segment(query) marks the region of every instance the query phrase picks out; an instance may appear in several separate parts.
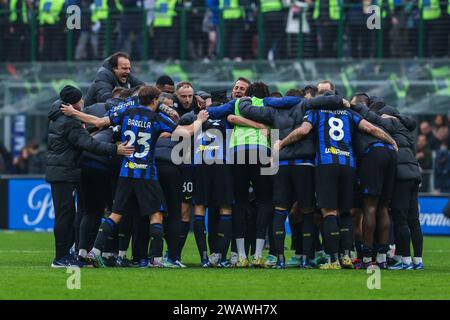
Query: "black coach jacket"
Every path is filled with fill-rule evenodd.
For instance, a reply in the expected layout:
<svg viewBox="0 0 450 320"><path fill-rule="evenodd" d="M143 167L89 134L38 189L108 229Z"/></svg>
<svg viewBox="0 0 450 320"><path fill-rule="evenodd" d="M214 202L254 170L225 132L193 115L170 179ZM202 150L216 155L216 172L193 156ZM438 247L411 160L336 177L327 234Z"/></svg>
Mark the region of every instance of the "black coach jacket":
<svg viewBox="0 0 450 320"><path fill-rule="evenodd" d="M380 127L390 134L396 142L398 147L397 164L397 180L415 180L420 183L421 181L421 175L419 165L415 157L415 136L413 132L415 129L417 124L413 119L401 116L395 108L388 106L386 106L380 109L377 114L364 105L359 104L351 108L360 113L366 120ZM387 119L381 117L382 113L396 117L396 119L389 118Z"/></svg>
<svg viewBox="0 0 450 320"><path fill-rule="evenodd" d="M370 145L377 143L385 143L385 142L371 135L361 131L357 130L355 133L353 141L353 147L358 158L362 158L365 152ZM361 111L363 110L369 110L365 105L358 105L360 104L352 106L352 110L356 112L361 115L361 117L365 118L364 115L365 113ZM385 128L374 123L372 123L384 131L390 134Z"/></svg>
<svg viewBox="0 0 450 320"><path fill-rule="evenodd" d="M99 69L93 82L89 88L85 100L85 105L88 106L100 102L105 102L112 97L112 92L115 87L119 87L132 88L134 87L145 84L134 76L135 75L130 74L126 83L120 83L113 71L113 70L107 58L104 62L101 68Z"/></svg>
<svg viewBox="0 0 450 320"><path fill-rule="evenodd" d="M274 129L279 129L279 139L281 140L288 136L291 132L301 126L307 109L325 109L334 110L343 108L342 98L335 95L325 95L316 97L312 99L304 99L296 105L290 108L259 107L253 106L251 100L246 98L240 99L239 106L239 110L242 116L251 120L269 125ZM279 156L279 160L309 159L313 160L315 155L315 140L314 133L310 132L307 136L287 146L280 151Z"/></svg>
<svg viewBox="0 0 450 320"><path fill-rule="evenodd" d="M79 158L83 150L86 150L93 153L101 155L115 155L117 152L117 146L111 143L98 142L92 138L79 120L66 116L60 111L61 101L58 100L54 102L48 115L49 122L48 129L48 143L46 170L46 181L51 182L79 182L81 170L78 166Z"/></svg>

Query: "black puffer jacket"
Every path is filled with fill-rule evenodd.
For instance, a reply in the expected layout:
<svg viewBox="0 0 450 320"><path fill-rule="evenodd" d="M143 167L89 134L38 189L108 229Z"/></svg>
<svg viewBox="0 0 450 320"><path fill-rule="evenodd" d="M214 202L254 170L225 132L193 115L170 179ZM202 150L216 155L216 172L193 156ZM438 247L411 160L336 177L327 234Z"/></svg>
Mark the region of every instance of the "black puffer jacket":
<svg viewBox="0 0 450 320"><path fill-rule="evenodd" d="M160 137L157 141L155 145L155 157L157 161L161 161L172 162L171 154L174 147L176 145L180 142L176 141L172 141L171 138L162 138Z"/></svg>
<svg viewBox="0 0 450 320"><path fill-rule="evenodd" d="M415 136L413 132L416 126L416 122L408 117L402 117L395 108L388 106L384 107L378 111L378 114L372 111L367 107L363 105L359 105L352 107L358 112L368 121L382 128L391 135L398 145L397 168L397 180L415 180L418 182L422 181L419 165L415 157ZM380 114L386 114L397 117L394 119L390 118L386 119L381 117Z"/></svg>
<svg viewBox="0 0 450 320"><path fill-rule="evenodd" d="M46 180L49 182L79 182L81 170L77 166L82 151L86 150L93 153L101 155L115 155L117 152L117 146L111 143L98 142L91 137L87 131L82 126L80 121L70 117L64 116L60 110L61 102L62 101L58 100L54 102L48 115L49 123L47 145L48 143L46 170Z"/></svg>
<svg viewBox="0 0 450 320"><path fill-rule="evenodd" d="M377 143L385 143L385 142L373 136L362 131L356 130L354 133L353 147L358 158L360 158L364 156L364 154L369 147L371 145ZM364 118L364 116L359 112L362 110L367 107L364 105L355 105L357 106L352 106L352 110L358 113ZM378 127L386 132L388 132L382 126L378 126Z"/></svg>
<svg viewBox="0 0 450 320"><path fill-rule="evenodd" d="M292 131L301 126L307 109L330 109L334 110L343 108L342 98L334 95L328 95L326 96L319 96L310 100L304 99L296 105L290 108L258 107L252 105L251 99L240 99L239 106L239 110L242 116L254 121L266 124L271 125L273 129L279 129L279 139L281 140L288 136ZM305 137L287 146L280 151L279 160L285 160L314 159L315 151L315 144L313 131Z"/></svg>
<svg viewBox="0 0 450 320"><path fill-rule="evenodd" d="M121 83L114 74L113 69L109 62L108 57L104 62L101 68L99 69L93 82L89 88L85 100L85 105L89 106L95 103L101 102L105 102L112 97L112 92L114 88L119 86L128 88L132 88L139 85L143 85L144 83L131 74L130 74L126 83Z"/></svg>
<svg viewBox="0 0 450 320"><path fill-rule="evenodd" d="M108 155L100 155L87 151L83 151L80 160L80 167L87 167L97 169L104 171L110 171L112 164L112 157ZM91 135L93 139L99 142L109 143L113 142L113 128L107 128L100 131L95 132Z"/></svg>

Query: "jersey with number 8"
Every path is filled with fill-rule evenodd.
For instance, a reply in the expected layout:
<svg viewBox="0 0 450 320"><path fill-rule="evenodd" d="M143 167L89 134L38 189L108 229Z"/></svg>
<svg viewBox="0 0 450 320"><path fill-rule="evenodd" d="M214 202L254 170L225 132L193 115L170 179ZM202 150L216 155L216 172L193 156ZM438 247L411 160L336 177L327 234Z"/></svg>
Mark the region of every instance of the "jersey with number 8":
<svg viewBox="0 0 450 320"><path fill-rule="evenodd" d="M112 110L109 116L112 126L121 125L121 136L122 142L127 142L127 144L135 146L135 151L132 156L124 158L122 164L120 173L120 177L149 180L150 179L157 180L157 174L154 157L155 144L161 132L173 132L177 125L169 118L162 114L156 113L146 107L138 105Z"/></svg>
<svg viewBox="0 0 450 320"><path fill-rule="evenodd" d="M356 165L352 145L352 136L354 131L358 126L361 119L356 113L348 110L308 110L305 116L304 120L310 123L314 129L316 140L316 150L315 165L326 165L335 164L355 167Z"/></svg>

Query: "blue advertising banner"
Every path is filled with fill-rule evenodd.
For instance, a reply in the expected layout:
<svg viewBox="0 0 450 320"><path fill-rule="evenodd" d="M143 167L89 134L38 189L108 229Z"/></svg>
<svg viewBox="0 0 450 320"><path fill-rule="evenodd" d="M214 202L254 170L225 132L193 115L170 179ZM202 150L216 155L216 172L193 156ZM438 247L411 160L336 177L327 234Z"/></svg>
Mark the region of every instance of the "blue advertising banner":
<svg viewBox="0 0 450 320"><path fill-rule="evenodd" d="M450 198L444 197L428 196L419 197L419 203L420 221L422 229L423 234L428 235L450 235L450 219L444 216L443 211L449 199Z"/></svg>
<svg viewBox="0 0 450 320"><path fill-rule="evenodd" d="M46 183L44 179L12 179L7 181L6 190L8 202L7 208L8 222L8 228L14 230L22 230L51 231L54 224L54 210L52 201L50 185ZM450 236L450 220L443 215L443 210L449 200L447 197L431 196L420 196L419 202L420 221L424 235L445 235ZM290 234L289 224L286 222L286 233Z"/></svg>
<svg viewBox="0 0 450 320"><path fill-rule="evenodd" d="M52 201L50 185L41 179L27 179L25 180L9 180L8 208L9 222L9 229L20 230L52 231L54 223L54 210Z"/></svg>

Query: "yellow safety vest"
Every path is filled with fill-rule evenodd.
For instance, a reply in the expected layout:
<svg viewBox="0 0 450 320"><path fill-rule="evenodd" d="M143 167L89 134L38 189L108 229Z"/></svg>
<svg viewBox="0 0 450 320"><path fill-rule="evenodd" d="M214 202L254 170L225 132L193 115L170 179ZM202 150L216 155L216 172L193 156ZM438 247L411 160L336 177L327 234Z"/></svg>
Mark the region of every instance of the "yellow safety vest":
<svg viewBox="0 0 450 320"><path fill-rule="evenodd" d="M329 0L329 16L331 20L340 20L341 14L341 10L339 0ZM320 15L320 0L316 0L314 4L313 19L318 19Z"/></svg>
<svg viewBox="0 0 450 320"><path fill-rule="evenodd" d="M9 17L9 21L13 23L18 21L18 14L17 5L19 0L11 0L10 2L9 9L10 13ZM21 2L21 12L22 22L24 23L28 23L27 6L27 5L25 0L20 0Z"/></svg>
<svg viewBox="0 0 450 320"><path fill-rule="evenodd" d="M449 14L450 16L450 0L448 0L447 10L447 14Z"/></svg>
<svg viewBox="0 0 450 320"><path fill-rule="evenodd" d="M109 0L95 0L92 6L91 22L95 23L99 21L108 19L109 14L108 1Z"/></svg>
<svg viewBox="0 0 450 320"><path fill-rule="evenodd" d="M121 12L123 11L123 7L120 1L121 0L115 0L115 6L118 11Z"/></svg>
<svg viewBox="0 0 450 320"><path fill-rule="evenodd" d="M156 1L155 10L155 16L154 21L153 23L154 27L171 27L173 24L173 19L177 14L175 9L177 1L178 0L158 0Z"/></svg>
<svg viewBox="0 0 450 320"><path fill-rule="evenodd" d="M429 5L425 6L423 4L423 0L419 0L419 9L421 9L423 5L422 15L422 19L425 20L435 20L439 18L441 14L441 12L439 0L429 0Z"/></svg>
<svg viewBox="0 0 450 320"><path fill-rule="evenodd" d="M219 4L219 8L222 12L222 15L223 19L227 20L232 19L239 19L243 17L244 13L243 8L241 8L239 4L239 0L220 0Z"/></svg>
<svg viewBox="0 0 450 320"><path fill-rule="evenodd" d="M262 134L260 130L248 127L236 125L234 127L229 146L232 148L240 146L251 145L260 145L270 149L270 144L268 138ZM263 99L252 97L252 105L258 107L264 107ZM235 103L235 115L240 116L239 105L239 99L237 99Z"/></svg>
<svg viewBox="0 0 450 320"><path fill-rule="evenodd" d="M39 21L40 25L51 24L56 24L58 21L59 23L60 15L64 5L64 0L41 0L39 4Z"/></svg>
<svg viewBox="0 0 450 320"><path fill-rule="evenodd" d="M262 13L278 11L281 11L283 8L283 6L280 0L265 0L260 2L261 10Z"/></svg>
<svg viewBox="0 0 450 320"><path fill-rule="evenodd" d="M389 12L392 13L394 12L395 8L394 0L388 0L388 4ZM382 13L382 17L383 19L387 17L388 13L388 11L387 10L383 10ZM384 0L378 0L378 6L383 9L383 4Z"/></svg>

